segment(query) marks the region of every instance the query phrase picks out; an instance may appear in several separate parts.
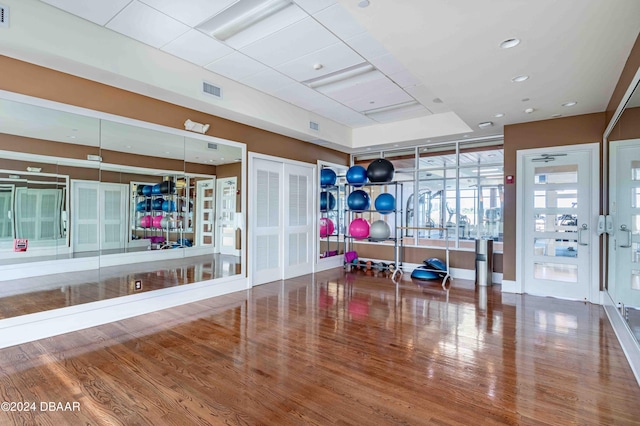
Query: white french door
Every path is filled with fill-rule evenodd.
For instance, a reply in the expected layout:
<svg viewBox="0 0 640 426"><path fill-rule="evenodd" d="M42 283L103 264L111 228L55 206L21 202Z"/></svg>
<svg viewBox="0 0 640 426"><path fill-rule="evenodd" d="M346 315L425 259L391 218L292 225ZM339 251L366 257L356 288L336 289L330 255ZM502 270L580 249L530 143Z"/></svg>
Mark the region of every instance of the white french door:
<svg viewBox="0 0 640 426"><path fill-rule="evenodd" d="M640 140L630 140L611 143L610 178L610 203L609 210L613 223L613 230L612 235L609 239L609 288L615 290L611 294L615 302L627 308L635 308L640 309Z"/></svg>
<svg viewBox="0 0 640 426"><path fill-rule="evenodd" d="M198 246L210 245L214 245L215 199L215 179L197 180L196 183L196 240Z"/></svg>
<svg viewBox="0 0 640 426"><path fill-rule="evenodd" d="M598 301L598 239L595 231L598 214L598 203L597 192L599 185L597 144L520 151L518 155L521 180L520 201L522 214L520 222L522 229L517 235L521 238L517 245L520 255L520 278L524 292L529 294L577 300Z"/></svg>
<svg viewBox="0 0 640 426"><path fill-rule="evenodd" d="M237 229L236 216L237 177L220 178L217 183L217 215L218 235L217 246L221 254L239 255L239 251L236 248L236 227Z"/></svg>
<svg viewBox="0 0 640 426"><path fill-rule="evenodd" d="M314 226L313 221L313 180L315 166L250 156L250 184L253 189L250 208L249 225L251 232L250 260L251 264L251 281L256 285L310 273L313 269Z"/></svg>
<svg viewBox="0 0 640 426"><path fill-rule="evenodd" d="M127 221L129 185L112 183L99 183L100 205L99 209L100 235L100 250L119 249L124 248L128 237Z"/></svg>

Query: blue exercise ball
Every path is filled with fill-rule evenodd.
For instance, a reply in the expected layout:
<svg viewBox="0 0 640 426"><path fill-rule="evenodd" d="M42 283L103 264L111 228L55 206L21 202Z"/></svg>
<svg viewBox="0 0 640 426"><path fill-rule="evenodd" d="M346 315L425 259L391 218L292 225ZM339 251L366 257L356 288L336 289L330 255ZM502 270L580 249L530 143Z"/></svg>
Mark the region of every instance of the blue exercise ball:
<svg viewBox="0 0 640 426"><path fill-rule="evenodd" d="M394 168L393 164L388 160L380 158L371 162L367 169L367 177L370 182L380 183L391 182L394 176Z"/></svg>
<svg viewBox="0 0 640 426"><path fill-rule="evenodd" d="M394 211L396 207L395 206L395 199L393 195L389 193L382 193L376 197L374 205L377 211L382 214L388 214Z"/></svg>
<svg viewBox="0 0 640 426"><path fill-rule="evenodd" d="M355 190L349 194L347 200L347 204L350 210L355 211L361 211L368 210L370 206L370 198L367 192L363 190Z"/></svg>
<svg viewBox="0 0 640 426"><path fill-rule="evenodd" d="M420 280L431 280L439 278L439 275L435 272L424 269L424 267L417 267L417 268L413 270L411 274L411 278L417 279Z"/></svg>
<svg viewBox="0 0 640 426"><path fill-rule="evenodd" d="M161 190L161 184L157 184L152 186L152 191L150 192L154 195L158 195L162 193Z"/></svg>
<svg viewBox="0 0 640 426"><path fill-rule="evenodd" d="M331 193L324 191L320 193L320 210L324 212L326 211L335 209L336 204L336 200L334 195Z"/></svg>
<svg viewBox="0 0 640 426"><path fill-rule="evenodd" d="M352 185L357 187L361 186L367 182L367 171L363 166L356 165L349 168L346 174L346 178L348 183Z"/></svg>
<svg viewBox="0 0 640 426"><path fill-rule="evenodd" d="M149 211L152 209L152 204L150 199L149 199L138 202L136 205L136 211L140 212Z"/></svg>
<svg viewBox="0 0 640 426"><path fill-rule="evenodd" d="M142 188L142 194L145 196L150 196L152 193L152 188L154 188L150 185L144 185Z"/></svg>
<svg viewBox="0 0 640 426"><path fill-rule="evenodd" d="M170 200L166 200L162 202L162 210L166 212L172 212L176 210L176 206L174 201Z"/></svg>
<svg viewBox="0 0 640 426"><path fill-rule="evenodd" d="M337 177L336 172L329 168L323 168L321 171L320 181L321 187L324 187L331 186L335 185Z"/></svg>

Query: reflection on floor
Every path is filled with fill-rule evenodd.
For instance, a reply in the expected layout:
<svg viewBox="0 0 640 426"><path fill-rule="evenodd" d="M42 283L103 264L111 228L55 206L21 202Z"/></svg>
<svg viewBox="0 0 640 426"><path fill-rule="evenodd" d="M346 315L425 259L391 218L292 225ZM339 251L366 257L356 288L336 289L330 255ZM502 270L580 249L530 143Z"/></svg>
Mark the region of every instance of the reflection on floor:
<svg viewBox="0 0 640 426"><path fill-rule="evenodd" d="M0 282L0 319L12 317L123 296L130 294L170 287L239 274L240 270L240 258L236 256L216 254L137 264L107 267L96 270L50 275ZM141 281L141 289L136 289L136 281Z"/></svg>
<svg viewBox="0 0 640 426"><path fill-rule="evenodd" d="M499 286L476 288L472 283L455 280L447 293L436 283L403 282L398 291L388 278L337 269L278 282L73 333L0 350L0 368L4 401L37 401L38 411L0 412L0 424L109 424L180 425L199 424L294 425L309 424L376 425L397 424L420 425L628 425L640 423L640 390L601 305L522 295L502 295ZM79 404L79 412L40 410L40 401L59 401Z"/></svg>

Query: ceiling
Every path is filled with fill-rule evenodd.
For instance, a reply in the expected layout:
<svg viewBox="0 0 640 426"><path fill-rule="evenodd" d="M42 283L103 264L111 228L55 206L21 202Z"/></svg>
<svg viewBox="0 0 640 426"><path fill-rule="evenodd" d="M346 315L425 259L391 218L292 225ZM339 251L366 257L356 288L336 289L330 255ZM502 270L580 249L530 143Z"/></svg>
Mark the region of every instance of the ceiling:
<svg viewBox="0 0 640 426"><path fill-rule="evenodd" d="M338 143L337 148L349 152L451 140L483 138L503 135L503 125L604 111L640 28L640 0L562 0L456 0L406 0L399 2L371 0L367 7L360 7L361 0L180 0L41 0L109 31L114 31L202 68L214 83L220 75L350 128L352 143ZM321 132L314 138L313 128L305 139L321 143L332 140ZM501 42L518 38L518 46L501 49ZM529 77L520 83L512 80L519 76ZM390 132L397 136L382 137Z"/></svg>

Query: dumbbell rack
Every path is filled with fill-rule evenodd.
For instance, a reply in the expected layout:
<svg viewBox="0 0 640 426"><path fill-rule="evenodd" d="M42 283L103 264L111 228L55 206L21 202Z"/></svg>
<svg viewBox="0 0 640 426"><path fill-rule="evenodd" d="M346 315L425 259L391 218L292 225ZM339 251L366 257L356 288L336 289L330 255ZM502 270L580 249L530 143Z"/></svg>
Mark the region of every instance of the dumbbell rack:
<svg viewBox="0 0 640 426"><path fill-rule="evenodd" d="M388 266L385 269L393 272L391 276L392 281L397 284L402 274L402 259L403 237L401 232L404 222L404 217L402 208L403 204L402 196L403 192L403 182L392 181L383 183L371 182L356 185L349 183L345 183L345 200L347 200L350 194L355 190L369 188L368 192L372 205L375 201L371 194L371 188L384 186L393 187L393 191L386 190L393 195L395 200L395 209L388 214L393 215L393 223L386 222L390 225L391 233L390 237L385 240L358 239L350 234L349 229L351 221L357 217L356 215L369 215L369 221L371 224L371 215L381 213L373 208L355 211L345 205L345 230L344 237L345 253L352 250L356 240L373 242L392 241L394 250L393 269Z"/></svg>

